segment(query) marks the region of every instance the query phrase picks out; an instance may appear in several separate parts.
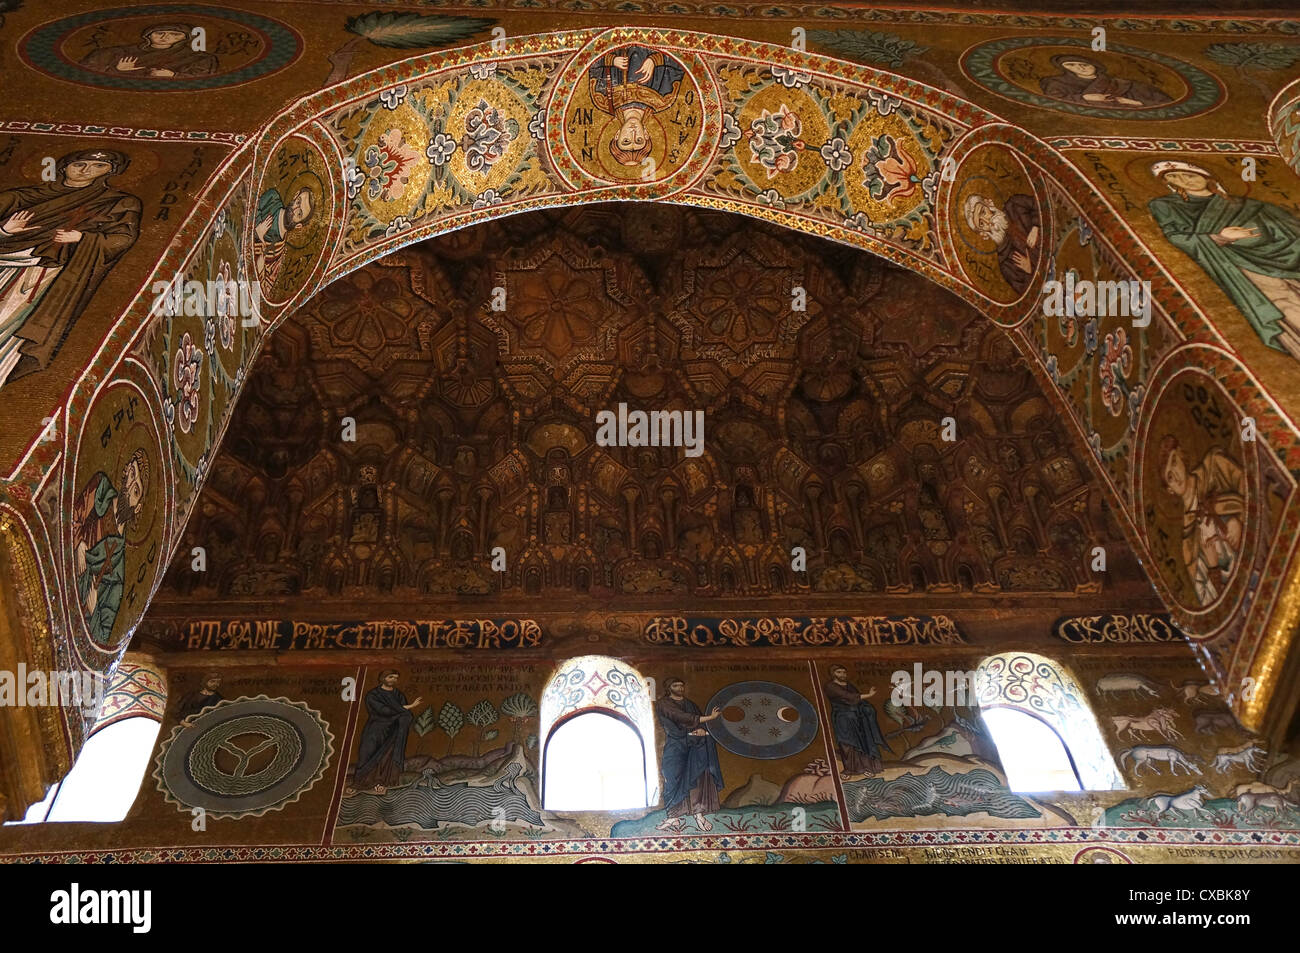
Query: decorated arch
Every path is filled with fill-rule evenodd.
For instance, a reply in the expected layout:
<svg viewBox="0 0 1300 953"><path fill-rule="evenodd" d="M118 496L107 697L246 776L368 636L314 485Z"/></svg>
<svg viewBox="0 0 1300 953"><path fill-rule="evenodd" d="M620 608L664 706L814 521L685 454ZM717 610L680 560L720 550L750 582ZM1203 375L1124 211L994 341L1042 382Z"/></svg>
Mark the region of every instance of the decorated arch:
<svg viewBox="0 0 1300 953"><path fill-rule="evenodd" d="M232 142L229 155L179 188L195 198L161 254L112 276L116 318L59 385L43 369L0 441L6 478L0 488L12 560L32 562L15 580L18 626L47 643L70 666L105 672L121 657L175 550L252 362L287 316L330 282L416 241L531 209L608 201L667 202L739 213L840 242L909 268L970 302L1008 332L1055 405L1162 598L1239 717L1250 727L1278 731L1283 710L1273 703L1294 632L1300 587L1294 549L1300 508L1293 352L1268 323L1223 318L1238 300L1204 274L1177 237L1188 194L1204 189L1235 194L1238 151L1207 149L1190 140L1115 139L1110 150L1091 152L1085 137L1035 135L998 103L1096 115L1070 108L1069 78L1030 90L1007 64L1017 56L1043 59L1042 70L1085 55L1075 34L1047 37L1031 50L1011 40L972 45L960 62L981 103L895 72L756 40L676 29L616 27L517 36L399 60L304 96ZM1113 47L1113 57L1147 63L1152 118L1167 121L1223 110L1226 91L1213 75L1178 58L1141 50L1135 43ZM1069 277L1100 282L1150 282L1149 314L1044 315L1042 287ZM1212 476L1228 505L1210 515L1232 551L1212 563L1188 534L1201 517L1176 476L1194 471ZM258 285L257 301L221 300L210 319L186 306L191 288L234 279ZM121 544L84 536L83 527L117 498ZM86 726L72 722L41 730L76 750ZM87 580L120 579L109 600L88 607ZM43 34L24 45L33 67L55 69L43 55ZM1246 143L1262 157L1288 157L1279 146ZM1300 194L1300 182L1273 177L1278 194ZM132 203L121 198L117 213L129 232ZM79 161L115 161L93 147ZM637 76L639 97L626 98L628 75ZM1289 113L1274 110L1274 132L1283 130ZM486 296L475 316L491 319Z"/></svg>

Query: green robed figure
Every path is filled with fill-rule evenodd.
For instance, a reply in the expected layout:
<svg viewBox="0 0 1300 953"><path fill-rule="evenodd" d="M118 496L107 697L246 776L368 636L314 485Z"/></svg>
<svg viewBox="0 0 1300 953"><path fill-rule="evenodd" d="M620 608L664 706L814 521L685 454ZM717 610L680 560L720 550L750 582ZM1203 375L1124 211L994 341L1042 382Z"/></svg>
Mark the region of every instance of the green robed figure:
<svg viewBox="0 0 1300 953"><path fill-rule="evenodd" d="M286 238L295 230L303 227L311 218L315 210L315 201L309 188L299 188L287 205L276 188L269 189L258 198L253 245L254 267L260 281L272 287L279 277L283 263Z"/></svg>
<svg viewBox="0 0 1300 953"><path fill-rule="evenodd" d="M78 595L90 635L97 644L110 645L112 631L121 604L125 578L126 531L139 516L148 484L149 466L144 449L137 449L123 467L119 481L122 488L121 494L102 470L91 477L77 498L73 514L74 556Z"/></svg>
<svg viewBox="0 0 1300 953"><path fill-rule="evenodd" d="M1254 199L1228 195L1208 170L1181 161L1160 161L1151 170L1176 194L1153 199L1147 207L1169 241L1193 258L1230 298L1266 345L1300 358L1300 219L1280 206Z"/></svg>

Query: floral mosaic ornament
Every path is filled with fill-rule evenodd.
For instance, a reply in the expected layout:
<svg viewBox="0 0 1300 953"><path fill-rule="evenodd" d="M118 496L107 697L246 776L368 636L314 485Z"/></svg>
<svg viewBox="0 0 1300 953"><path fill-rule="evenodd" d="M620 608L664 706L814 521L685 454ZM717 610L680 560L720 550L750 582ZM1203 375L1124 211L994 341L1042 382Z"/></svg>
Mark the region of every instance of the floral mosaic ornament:
<svg viewBox="0 0 1300 953"><path fill-rule="evenodd" d="M155 297L156 330L143 347L156 371L172 456L185 487L179 506L184 513L197 488L201 467L205 464L225 423L261 330L260 287L252 283L241 251L249 190L246 181L235 189L207 231L185 271L173 277L165 291Z"/></svg>
<svg viewBox="0 0 1300 953"><path fill-rule="evenodd" d="M335 128L345 155L354 157L343 178L353 214L347 231L353 243L400 234L434 216L459 208L485 208L500 202L505 194L529 194L548 187L535 139L527 130L537 110L538 87L549 78L539 64L491 64L492 70L474 69L381 91L376 109L372 102L341 116Z"/></svg>
<svg viewBox="0 0 1300 953"><path fill-rule="evenodd" d="M797 82L786 83L770 70L729 64L718 69L718 77L735 106L723 115L721 169L707 180L707 185L776 209L834 216L850 228L923 250L929 249L933 202L938 186L938 158L951 134L896 98L869 90L859 97L845 97L812 74L800 74Z"/></svg>
<svg viewBox="0 0 1300 953"><path fill-rule="evenodd" d="M167 405L169 422L187 434L192 430L199 413L200 395L200 378L203 361L203 353L191 340L189 332L185 332L174 357L173 383L176 389L175 401Z"/></svg>
<svg viewBox="0 0 1300 953"><path fill-rule="evenodd" d="M807 147L807 143L799 137L802 132L802 121L797 114L791 113L789 105L783 102L775 113L764 109L759 117L753 120L745 134L750 150L750 160L761 167L769 180L783 173L793 171L797 166L800 155Z"/></svg>
<svg viewBox="0 0 1300 953"><path fill-rule="evenodd" d="M1091 437L1095 456L1108 468L1118 493L1127 493L1132 441L1147 390L1142 380L1172 342L1167 331L1167 317L1154 307L1149 324L1140 327L1126 314L1093 314L1098 297L1092 290L1107 287L1109 283L1132 280L1132 275L1108 243L1097 239L1067 195L1053 185L1047 192L1055 226L1053 243L1047 249L1046 281L1059 281L1064 289L1073 289L1073 308L1062 307L1055 315L1040 314L1027 324L1049 366L1053 381Z"/></svg>

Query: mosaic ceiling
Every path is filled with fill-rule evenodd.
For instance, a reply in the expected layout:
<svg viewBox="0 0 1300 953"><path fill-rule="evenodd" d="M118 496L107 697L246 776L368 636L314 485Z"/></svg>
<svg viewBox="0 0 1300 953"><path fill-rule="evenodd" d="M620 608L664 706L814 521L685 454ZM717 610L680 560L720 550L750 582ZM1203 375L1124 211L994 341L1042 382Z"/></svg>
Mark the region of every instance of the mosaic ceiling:
<svg viewBox="0 0 1300 953"><path fill-rule="evenodd" d="M419 244L379 260L328 286L281 327L258 358L158 601L301 597L304 604L400 594L442 601L493 594L504 600L699 601L728 596L854 598L915 593L1151 593L1055 414L1007 334L950 293L901 268L848 248L721 213L671 206L606 205L503 219ZM633 409L705 410L703 455L668 447L597 446L595 414L624 404ZM1092 571L1095 545L1107 550L1106 572ZM807 552L806 571L791 570L796 546ZM206 571L193 572L194 546L205 549ZM496 546L505 554L506 571L491 568ZM798 287L806 291L806 309L791 307ZM346 418L355 420L355 440L344 440Z"/></svg>

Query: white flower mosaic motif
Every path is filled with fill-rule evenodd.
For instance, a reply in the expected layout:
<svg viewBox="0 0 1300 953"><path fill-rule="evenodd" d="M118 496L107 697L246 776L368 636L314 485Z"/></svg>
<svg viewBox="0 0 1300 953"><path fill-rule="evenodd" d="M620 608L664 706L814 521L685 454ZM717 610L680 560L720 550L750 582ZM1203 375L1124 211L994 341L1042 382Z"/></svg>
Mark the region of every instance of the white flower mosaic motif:
<svg viewBox="0 0 1300 953"><path fill-rule="evenodd" d="M758 194L756 198L759 203L776 209L784 209L786 204L784 198L774 189L770 189Z"/></svg>
<svg viewBox="0 0 1300 953"><path fill-rule="evenodd" d="M217 215L211 227L211 237L213 241L219 239L225 230L228 224L229 217L227 209L223 208Z"/></svg>
<svg viewBox="0 0 1300 953"><path fill-rule="evenodd" d="M199 387L203 352L192 343L189 332L185 332L175 356L174 382L177 391L176 414L182 433L190 433L198 416L200 400Z"/></svg>
<svg viewBox="0 0 1300 953"><path fill-rule="evenodd" d="M426 149L426 155L431 163L436 167L440 167L450 160L457 147L455 139L445 133L440 132L433 137Z"/></svg>
<svg viewBox="0 0 1300 953"><path fill-rule="evenodd" d="M379 99L384 107L389 110L395 110L405 98L408 93L408 87L404 84L393 88L381 91L379 95Z"/></svg>
<svg viewBox="0 0 1300 953"><path fill-rule="evenodd" d="M349 160L344 167L344 179L348 200L355 199L366 182L367 178L364 172L356 165L355 160Z"/></svg>
<svg viewBox="0 0 1300 953"><path fill-rule="evenodd" d="M540 110L533 115L528 124L528 130L531 136L536 139L541 140L545 138L545 115L544 111Z"/></svg>
<svg viewBox="0 0 1300 953"><path fill-rule="evenodd" d="M820 153L827 165L832 171L840 172L852 162L852 153L843 137L836 136L821 147Z"/></svg>
<svg viewBox="0 0 1300 953"><path fill-rule="evenodd" d="M230 262L222 261L218 269L216 286L216 329L222 348L229 351L233 346L236 318L239 306L238 288L231 276Z"/></svg>
<svg viewBox="0 0 1300 953"><path fill-rule="evenodd" d="M737 142L741 138L742 134L739 124L735 116L730 113L724 113L723 118L723 129L719 144L720 149L725 149L729 148Z"/></svg>
<svg viewBox="0 0 1300 953"><path fill-rule="evenodd" d="M810 73L783 66L773 65L770 70L773 78L788 88L798 88L810 82L812 78Z"/></svg>
<svg viewBox="0 0 1300 953"><path fill-rule="evenodd" d="M846 218L846 224L850 227L868 234L874 234L875 230L873 224L868 216L863 211L859 211Z"/></svg>
<svg viewBox="0 0 1300 953"><path fill-rule="evenodd" d="M487 62L485 63L477 63L469 65L469 71L474 78L480 80L484 80L493 75L497 72L497 66L496 62Z"/></svg>
<svg viewBox="0 0 1300 953"><path fill-rule="evenodd" d="M1136 384L1128 395L1129 413L1129 426L1131 430L1136 430L1138 422L1140 409L1146 392L1146 388L1144 384Z"/></svg>
<svg viewBox="0 0 1300 953"><path fill-rule="evenodd" d="M897 98L891 95L873 90L868 90L867 95L869 100L875 107L878 114L883 117L888 116L901 106L901 101Z"/></svg>
<svg viewBox="0 0 1300 953"><path fill-rule="evenodd" d="M921 183L923 193L928 203L933 206L935 204L937 191L942 177L942 167L923 178Z"/></svg>
<svg viewBox="0 0 1300 953"><path fill-rule="evenodd" d="M177 292L176 284L169 283L166 291L159 295L155 304L156 309L164 316L168 318L173 318L179 315L181 310L178 300L180 296Z"/></svg>
<svg viewBox="0 0 1300 953"><path fill-rule="evenodd" d="M502 203L502 198L498 193L496 189L486 189L476 197L472 205L472 210L482 210Z"/></svg>
<svg viewBox="0 0 1300 953"><path fill-rule="evenodd" d="M411 228L411 222L404 216L396 216L389 224L385 230L385 237L392 237Z"/></svg>

